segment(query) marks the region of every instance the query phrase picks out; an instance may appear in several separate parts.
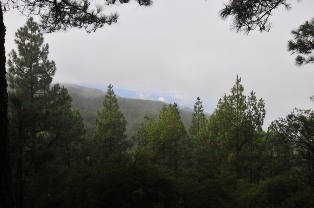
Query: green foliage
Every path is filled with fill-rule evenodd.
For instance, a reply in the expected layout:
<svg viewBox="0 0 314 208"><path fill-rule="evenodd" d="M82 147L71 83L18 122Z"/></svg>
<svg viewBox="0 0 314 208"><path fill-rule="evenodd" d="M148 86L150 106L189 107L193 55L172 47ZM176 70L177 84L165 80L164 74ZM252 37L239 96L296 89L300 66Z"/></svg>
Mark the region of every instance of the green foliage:
<svg viewBox="0 0 314 208"><path fill-rule="evenodd" d="M48 60L49 48L48 44L44 44L43 35L39 28L38 24L34 22L33 18L29 18L27 21L25 26L20 28L16 33L16 37L15 42L18 47L18 53L13 49L9 55L8 66L9 71L8 76L9 85L11 89L16 90L19 95L20 96L24 95L24 98L32 101L36 96L39 96L46 92L49 89L51 82L56 70L55 62Z"/></svg>
<svg viewBox="0 0 314 208"><path fill-rule="evenodd" d="M313 56L314 48L314 40L313 42L314 36L314 19L313 17L310 21L306 21L304 24L300 25L298 29L291 32L293 36L293 40L288 41L288 51L291 51L292 54L297 54L296 60L296 64L300 66L301 65L310 63L314 63L314 54Z"/></svg>
<svg viewBox="0 0 314 208"><path fill-rule="evenodd" d="M289 1L285 0L270 0L266 1L262 0L248 1L228 0L230 1L226 5L225 3L225 8L220 11L220 16L225 19L232 16L233 22L232 20L234 29L238 32L242 32L248 33L253 30L257 29L261 32L266 31L268 32L271 28L271 24L269 20L272 15L273 11L278 9L283 5L288 11L291 7ZM288 51L291 51L291 54L298 54L295 60L297 65L299 66L311 63L314 63L314 58L313 53L314 45L313 41L314 35L314 19L312 19L299 26L297 30L292 30L293 40L288 41Z"/></svg>
<svg viewBox="0 0 314 208"><path fill-rule="evenodd" d="M313 111L297 111L272 124L266 137L261 128L265 114L264 100L257 100L253 92L248 96L243 95L243 87L238 79L229 96L225 96L219 101L217 109L206 127L207 122L200 99L196 102L188 137L176 104L162 107L152 114L144 113L152 117L160 113L157 121L151 117L139 130L136 139L138 145L133 154L127 153L126 130L126 120L121 112L111 85L103 103L103 111L98 113L95 136L97 142L85 140L83 125L79 111L71 109L71 99L66 89L57 85L51 86L51 81L56 69L53 61L48 60L49 47L43 43L43 35L31 17L25 26L16 33L16 41L18 52L12 51L9 56L8 79L12 90L10 94L10 133L16 207L259 207L314 207L313 194L309 188L313 185ZM99 7L93 9L89 1L4 1L5 7L10 5L24 13L40 15L42 19L41 26L46 31L66 30L73 27L82 28L89 32L117 21L117 14L106 16ZM269 20L273 10L283 6L290 8L285 0L273 1L230 1L221 12L223 19L233 15L235 30L248 32L257 28L261 31L268 31L270 27ZM289 42L289 51L299 54L296 59L298 65L313 63L313 21L311 20L292 32L294 39ZM5 67L1 68L1 111L2 131L6 131L6 90ZM1 138L3 161L8 161L5 140ZM128 0L106 1L107 4L128 3ZM137 0L139 5L151 5L151 0ZM95 116L90 116L90 110L86 110L88 121L94 121ZM97 152L108 157L97 162ZM1 178L9 176L1 165ZM237 179L228 171L235 166ZM142 107L137 104L135 113L144 112ZM1 33L4 38L4 26L1 22ZM136 125L132 125L133 133L137 131ZM0 60L5 60L4 49ZM131 107L127 114L133 116ZM135 123L143 122L139 119ZM1 198L1 205L5 204Z"/></svg>
<svg viewBox="0 0 314 208"><path fill-rule="evenodd" d="M290 9L290 5L287 0L270 0L266 1L262 0L248 1L228 0L230 1L226 5L225 3L225 8L220 11L220 16L223 18L227 18L232 15L233 19L233 25L237 32L242 31L247 33L258 28L260 32L266 31L270 31L271 24L269 23L269 19L272 14L273 10L277 10L280 6L284 6L286 9Z"/></svg>
<svg viewBox="0 0 314 208"><path fill-rule="evenodd" d="M19 10L22 14L27 15L35 14L41 16L41 27L47 32L53 32L61 30L67 31L70 28L84 28L88 32L92 32L101 27L107 24L109 25L116 22L118 17L118 14L105 15L102 13L102 9L100 7L94 8L89 1L68 1L70 0L62 1L42 1L36 0L31 2L19 1L6 1L9 7L13 3L12 8Z"/></svg>
<svg viewBox="0 0 314 208"><path fill-rule="evenodd" d="M303 168L302 173L303 171L302 177L306 178L305 183L314 188L314 143L313 139L314 135L314 112L311 110L299 110L297 109L288 115L287 115L285 119L281 119L273 122L273 127L272 131L281 136L283 141L288 144L296 161L299 168Z"/></svg>
<svg viewBox="0 0 314 208"><path fill-rule="evenodd" d="M177 170L181 166L182 162L182 157L184 149L184 142L187 135L185 128L181 120L179 112L176 104L171 104L168 106L164 105L159 115L157 123L154 119L149 119L148 123L142 126L137 137L137 141L140 148L145 148L150 151L150 158L154 164L158 164L164 166L173 170Z"/></svg>
<svg viewBox="0 0 314 208"><path fill-rule="evenodd" d="M101 147L104 154L110 154L116 152L123 152L127 150L127 144L125 132L127 123L124 115L120 112L118 102L113 90L113 86L109 84L105 98L103 102L103 107L102 111L97 111L96 125L95 138Z"/></svg>
<svg viewBox="0 0 314 208"><path fill-rule="evenodd" d="M18 48L18 53L14 50L10 53L8 78L10 83L11 89L9 96L9 112L10 124L9 129L12 158L14 194L17 207L23 207L25 198L25 206L33 206L44 201L55 191L56 186L50 184L59 181L66 175L66 170L78 162L81 156L79 151L81 142L85 139L84 135L85 133L79 112L71 109L71 99L66 89L58 84L51 86L52 77L56 70L54 62L48 60L48 45L43 43L43 36L37 24L31 17L24 27L20 28L16 34L16 41Z"/></svg>
<svg viewBox="0 0 314 208"><path fill-rule="evenodd" d="M262 99L258 100L254 92L246 96L239 77L229 95L225 95L219 102L212 116L207 120L200 98L196 101L193 114L182 114L176 104L164 105L160 102L132 100L116 97L111 84L106 93L83 88L72 89L76 102L86 116L85 121L94 122L97 109L96 125L94 138L86 140L83 122L79 111L71 108L71 98L67 90L58 84L51 86L51 81L55 71L55 63L48 60L48 45L44 45L42 35L38 29L38 25L30 19L26 26L17 31L19 53L11 52L9 64L10 94L10 129L12 160L14 183L14 192L18 207L181 207L312 207L314 203L311 189L313 178L313 161L314 113L309 110L297 110L283 119L273 122L266 134L262 129L265 114L265 105ZM132 141L126 137L127 123L124 111L132 123L133 132L138 132ZM181 115L189 115L190 128L187 132ZM30 36L28 27L33 29ZM133 147L131 141L135 143Z"/></svg>
<svg viewBox="0 0 314 208"><path fill-rule="evenodd" d="M257 150L258 133L261 129L265 115L264 102L262 99L258 100L257 99L253 90L248 97L243 94L244 88L241 84L241 79L237 77L236 83L231 90L231 94L226 96L219 100L217 108L214 112L209 121L209 132L211 140L217 143L222 158L230 163L229 168L234 169L237 177L246 177L250 176L250 180L259 180L257 179L252 179L253 163L259 159L254 156L254 154Z"/></svg>
<svg viewBox="0 0 314 208"><path fill-rule="evenodd" d="M249 207L256 208L269 207L276 208L274 207L282 208L313 207L314 204L313 195L308 189L303 187L296 179L289 177L274 177L268 179L264 181L259 185L242 185L242 191L240 187L237 207Z"/></svg>
<svg viewBox="0 0 314 208"><path fill-rule="evenodd" d="M156 140L152 141L156 152L157 153L153 156L157 163L165 164L173 169L177 170L180 165L180 160L183 153L183 142L186 136L186 131L184 126L181 120L179 112L176 104L170 105L168 107L164 106L161 111L158 118L158 122L157 127L158 125L159 134Z"/></svg>
<svg viewBox="0 0 314 208"><path fill-rule="evenodd" d="M69 84L65 84L72 98L72 107L80 110L83 120L84 125L88 135L93 135L95 131L95 124L96 112L102 109L102 104L104 97L105 92L100 90ZM125 117L127 121L126 130L126 134L130 137L136 135L138 130L140 126L145 120L144 118L145 116L157 118L164 104L163 102L157 101L135 99L131 99L119 97L117 97L119 108ZM180 115L185 126L187 129L191 123L191 117L192 113L183 109L179 109Z"/></svg>
<svg viewBox="0 0 314 208"><path fill-rule="evenodd" d="M204 109L202 105L202 102L199 97L197 97L197 101L194 106L194 111L192 115L192 120L191 125L189 129L189 132L190 136L199 139L204 139L208 136L207 129L207 125L208 121L204 112Z"/></svg>
<svg viewBox="0 0 314 208"><path fill-rule="evenodd" d="M0 129L0 152L1 156L0 163L0 174L1 184L5 184L0 189L0 206L9 207L24 207L19 201L19 199L13 200L12 192L10 158L9 143L8 134L9 136L8 107L8 98L7 87L5 47L5 26L3 22L3 12L10 10L10 7L17 10L28 17L33 14L41 16L41 26L45 31L50 32L61 30L66 30L70 28L83 28L88 32L94 31L102 26L116 22L118 17L117 14L107 15L103 14L103 10L101 6L96 5L91 5L90 1L86 0L82 1L71 0L53 1L44 1L40 0L28 1L17 1L5 0L0 2L0 32L1 38L0 79L0 92L1 96L0 103ZM151 0L138 0L139 5L147 6L151 4ZM114 4L116 1L106 1L107 4ZM122 3L126 3L129 1L119 1ZM30 91L35 90L31 88ZM31 86L34 83L30 83Z"/></svg>
<svg viewBox="0 0 314 208"><path fill-rule="evenodd" d="M267 134L267 139L265 143L266 147L265 153L267 158L266 173L265 173L267 177L275 176L288 175L292 172L292 169L295 165L295 159L294 150L292 144L286 139L284 134L282 134L278 131L278 127L275 120L270 126L269 126Z"/></svg>

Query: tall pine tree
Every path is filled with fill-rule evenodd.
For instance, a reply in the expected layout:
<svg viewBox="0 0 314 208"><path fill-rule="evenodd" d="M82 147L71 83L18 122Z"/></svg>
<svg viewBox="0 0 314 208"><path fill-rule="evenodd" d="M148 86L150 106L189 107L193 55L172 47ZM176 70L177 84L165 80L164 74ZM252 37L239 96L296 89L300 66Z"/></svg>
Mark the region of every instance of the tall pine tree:
<svg viewBox="0 0 314 208"><path fill-rule="evenodd" d="M7 207L11 207L15 204L12 195L11 174L8 132L8 99L7 86L6 71L5 38L6 28L3 19L3 13L11 8L17 10L25 15L39 15L41 18L42 28L44 28L46 32L52 32L61 30L65 31L71 28L83 28L88 32L95 31L107 24L109 25L116 22L118 17L118 14L105 15L100 7L93 8L90 1L65 0L61 1L43 1L39 0L31 1L17 1L5 0L0 2L0 58L0 119L0 181L3 186L0 186L0 206ZM137 0L138 4L141 5L148 6L152 4L151 0ZM105 5L119 3L127 3L130 1L106 1Z"/></svg>
<svg viewBox="0 0 314 208"><path fill-rule="evenodd" d="M194 106L194 111L192 115L192 119L191 126L189 129L189 134L193 137L197 138L198 139L203 139L207 137L207 124L208 122L206 116L204 112L204 108L203 108L201 99L198 97L197 96L197 100Z"/></svg>
<svg viewBox="0 0 314 208"><path fill-rule="evenodd" d="M241 78L237 77L235 85L232 87L230 95L226 95L221 99L219 100L217 108L211 117L209 123L209 133L212 140L215 140L220 148L221 155L225 158L227 157L231 167L234 169L237 178L249 177L252 181L252 171L250 167L252 166L252 158L257 158L252 156L252 152L256 151L254 143L258 134L256 133L262 130L263 121L265 116L265 105L263 99L257 100L254 92L252 91L249 96L244 95L244 88L241 82Z"/></svg>
<svg viewBox="0 0 314 208"><path fill-rule="evenodd" d="M44 43L43 35L37 23L33 21L33 18L29 18L25 26L21 27L17 32L15 41L17 45L18 51L13 50L9 55L8 67L9 66L8 78L10 86L9 99L9 110L10 126L9 130L12 156L14 195L17 207L24 207L24 198L28 199L27 204L36 203L40 196L45 197L50 193L52 189L43 188L47 185L47 178L54 179L63 174L65 168L71 166L73 151L73 144L81 141L84 137L84 130L81 129L82 123L79 114L71 109L71 99L66 89L57 84L50 86L56 69L55 62L48 60L49 46ZM36 193L38 197L29 197ZM29 193L28 197L24 196Z"/></svg>
<svg viewBox="0 0 314 208"><path fill-rule="evenodd" d="M113 153L123 152L127 150L128 145L127 144L127 137L125 133L126 129L127 122L123 114L120 112L118 102L113 90L113 86L110 84L109 86L103 102L103 109L97 112L96 125L95 139L97 140L99 144L102 149L102 153L107 156Z"/></svg>
<svg viewBox="0 0 314 208"><path fill-rule="evenodd" d="M45 93L43 92L48 91L54 75L56 70L55 62L48 59L49 49L49 45L44 43L43 33L39 30L39 25L30 17L27 21L25 26L20 28L16 33L15 43L17 44L18 48L18 53L14 50L9 54L8 67L9 72L8 77L9 85L11 89L16 90L19 95L30 101L33 101L36 95L40 96L40 93Z"/></svg>

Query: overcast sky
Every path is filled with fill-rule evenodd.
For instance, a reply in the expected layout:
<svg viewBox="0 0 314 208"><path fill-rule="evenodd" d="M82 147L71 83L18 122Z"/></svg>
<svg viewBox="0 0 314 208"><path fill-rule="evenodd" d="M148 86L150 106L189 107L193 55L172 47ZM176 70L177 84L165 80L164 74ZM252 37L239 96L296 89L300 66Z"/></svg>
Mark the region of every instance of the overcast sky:
<svg viewBox="0 0 314 208"><path fill-rule="evenodd" d="M256 92L257 97L265 99L267 112L266 117L266 124L273 120L286 115L295 108L312 108L314 103L308 98L314 94L314 64L303 67L297 67L292 56L287 51L287 41L291 38L290 31L314 16L314 0L293 1L291 10L287 11L283 8L277 10L271 18L273 27L269 33L252 32L248 35L237 33L231 30L231 20L222 20L218 14L223 7L223 1L215 0L155 0L152 7L140 7L134 3L114 7L109 9L119 13L120 17L117 24L104 27L91 34L87 34L84 30L73 29L67 32L59 32L45 35L45 40L50 46L50 58L56 62L57 70L54 82L73 83L89 86L97 86L104 88L110 83L124 95L128 92L130 97L134 97L146 99L159 99L168 102L175 102L183 106L192 107L199 95L207 111L211 113L216 106L219 98L230 91L238 74L242 79L246 94L252 90ZM14 34L18 28L25 24L26 18L13 11L8 11L4 17L7 28L6 47L8 53L14 46Z"/></svg>

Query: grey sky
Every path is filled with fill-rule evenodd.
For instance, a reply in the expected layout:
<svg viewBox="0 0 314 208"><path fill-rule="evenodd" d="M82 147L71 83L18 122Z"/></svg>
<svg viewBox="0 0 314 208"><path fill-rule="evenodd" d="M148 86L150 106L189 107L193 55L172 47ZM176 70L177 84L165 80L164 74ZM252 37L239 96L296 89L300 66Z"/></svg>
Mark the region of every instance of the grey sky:
<svg viewBox="0 0 314 208"><path fill-rule="evenodd" d="M290 31L314 16L314 0L293 1L291 10L287 11L283 8L275 12L271 19L273 27L269 33L252 32L248 35L238 34L230 29L231 20L223 21L218 14L223 7L223 1L185 0L155 0L153 7L145 8L132 4L114 7L109 9L119 13L120 17L117 24L99 29L94 33L88 34L82 30L75 29L67 32L59 32L45 35L45 40L50 46L50 58L56 62L57 66L55 82L62 82L75 83L86 85L93 83L106 85L110 83L116 87L135 90L139 97L148 99L157 94L161 97L172 97L171 101L175 101L181 105L192 107L198 95L202 98L207 111L212 112L216 105L219 98L229 92L235 81L237 73L241 78L247 94L253 89L256 93L257 97L265 99L267 112L266 123L286 115L294 108L308 108L313 107L314 103L309 100L310 96L314 94L314 64L303 67L297 67L294 62L294 57L287 52L287 41L291 38ZM14 32L25 23L26 19L15 12L11 11L4 16L7 29L6 47L9 52L14 46Z"/></svg>

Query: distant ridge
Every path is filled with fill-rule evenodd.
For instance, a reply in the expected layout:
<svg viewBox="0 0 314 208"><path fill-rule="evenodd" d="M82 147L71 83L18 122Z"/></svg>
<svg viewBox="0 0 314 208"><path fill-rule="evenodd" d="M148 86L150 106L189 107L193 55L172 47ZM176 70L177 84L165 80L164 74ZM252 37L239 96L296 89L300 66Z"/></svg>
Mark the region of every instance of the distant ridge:
<svg viewBox="0 0 314 208"><path fill-rule="evenodd" d="M86 87L74 84L62 83L67 89L69 93L72 98L72 107L80 110L84 125L86 129L88 135L93 135L95 130L95 120L97 111L101 110L105 92L99 89ZM117 96L119 106L121 111L124 115L127 121L127 130L126 132L128 136L132 136L136 134L138 130L140 125L145 121L145 116L157 118L161 109L166 103L159 101L136 99L125 98ZM190 127L192 116L193 110L184 106L183 108L179 110L181 118L186 128Z"/></svg>

